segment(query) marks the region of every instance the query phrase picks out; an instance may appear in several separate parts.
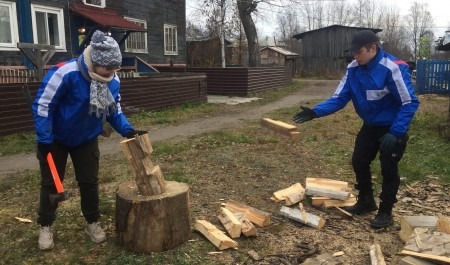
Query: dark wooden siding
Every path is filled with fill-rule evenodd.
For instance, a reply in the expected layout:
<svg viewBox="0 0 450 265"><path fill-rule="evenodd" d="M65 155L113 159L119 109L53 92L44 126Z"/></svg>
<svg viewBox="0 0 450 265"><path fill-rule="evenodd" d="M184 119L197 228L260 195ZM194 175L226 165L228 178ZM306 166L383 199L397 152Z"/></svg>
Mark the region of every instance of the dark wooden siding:
<svg viewBox="0 0 450 265"><path fill-rule="evenodd" d="M135 113L141 110L152 111L160 110L169 107L178 106L187 103L207 103L206 84L206 75L202 74L162 74L153 76L131 79L121 79L121 94L122 98L121 105L125 114ZM0 137L14 133L34 130L31 111L23 92L23 86L27 85L33 97L35 96L40 83L38 82L24 84L0 84L0 92L2 96L0 99Z"/></svg>
<svg viewBox="0 0 450 265"><path fill-rule="evenodd" d="M130 0L106 0L106 6L114 8L120 15L148 21L147 22L147 30L148 28L147 41L148 53L144 54L140 53L125 53L123 44L121 48L124 57L138 56L151 64L168 64L171 62L175 64L186 64L185 33L186 22L185 15L185 0L152 0L148 1ZM68 4L82 0L51 0L47 1L37 0L32 0L30 3L62 8L64 9L64 18L66 46L67 51L63 52L56 52L49 62L48 65L54 65L62 61L65 61L78 56L72 46L73 41L77 41L77 30L70 19L72 15L68 10ZM164 55L164 23L173 24L177 26L178 55L168 56ZM1 65L14 66L23 65L23 56L20 51L0 51ZM118 40L119 35L115 36ZM27 29L18 29L22 31ZM30 34L33 31L29 29ZM75 48L79 45L74 45Z"/></svg>

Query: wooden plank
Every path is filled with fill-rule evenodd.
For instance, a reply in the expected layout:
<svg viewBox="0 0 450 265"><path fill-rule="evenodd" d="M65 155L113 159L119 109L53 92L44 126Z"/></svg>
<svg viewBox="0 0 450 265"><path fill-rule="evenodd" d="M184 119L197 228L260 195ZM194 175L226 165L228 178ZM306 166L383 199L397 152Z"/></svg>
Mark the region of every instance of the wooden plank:
<svg viewBox="0 0 450 265"><path fill-rule="evenodd" d="M270 225L271 221L271 217L269 213L260 210L255 208L238 202L233 200L230 200L224 204L224 207L228 209L233 212L239 212L243 213L245 217L253 223L261 227L264 227Z"/></svg>
<svg viewBox="0 0 450 265"><path fill-rule="evenodd" d="M237 248L238 245L239 244L227 236L213 225L207 221L205 220L196 220L194 226L195 230L199 231L202 234L215 246L220 250L222 250L230 248Z"/></svg>
<svg viewBox="0 0 450 265"><path fill-rule="evenodd" d="M241 222L236 218L232 212L227 209L221 206L220 211L220 212L218 217L222 224L224 226L231 238L236 238L240 236L242 227Z"/></svg>
<svg viewBox="0 0 450 265"><path fill-rule="evenodd" d="M342 207L351 206L355 204L357 200L353 194L350 194L350 198L347 200L341 201L343 200L334 200L332 199L324 200L322 206L325 208L338 207Z"/></svg>
<svg viewBox="0 0 450 265"><path fill-rule="evenodd" d="M401 253L402 254L411 256L424 259L433 262L444 262L444 264L450 264L450 259L449 257L433 255L431 254L420 253L407 250L402 250Z"/></svg>
<svg viewBox="0 0 450 265"><path fill-rule="evenodd" d="M419 227L433 228L436 227L437 219L438 221L437 217L433 216L402 216L400 219L401 231L400 229L399 235L402 241L405 242L409 239L411 235L414 231L414 228Z"/></svg>
<svg viewBox="0 0 450 265"><path fill-rule="evenodd" d="M305 190L301 184L300 183L296 183L285 189L280 190L273 193L273 197L275 197L278 201L282 201L285 200L285 204L288 206L292 205L299 202L303 199L305 194Z"/></svg>
<svg viewBox="0 0 450 265"><path fill-rule="evenodd" d="M310 177L306 178L306 186L310 185L312 186L316 186L325 187L329 189L332 189L342 191L348 191L352 190L348 187L348 182L325 178L317 178Z"/></svg>
<svg viewBox="0 0 450 265"><path fill-rule="evenodd" d="M383 254L382 253L380 245L378 243L374 243L372 246L371 244L370 251L371 265L386 265Z"/></svg>
<svg viewBox="0 0 450 265"><path fill-rule="evenodd" d="M306 213L306 215L299 209L294 209L284 206L282 206L280 210L280 214L291 219L299 222L312 227L315 228L320 229L324 226L325 222L325 220L319 216L314 215L310 213Z"/></svg>
<svg viewBox="0 0 450 265"><path fill-rule="evenodd" d="M437 263L434 263L421 259L410 256L408 256L403 258L402 257L401 264L399 265L434 265Z"/></svg>
<svg viewBox="0 0 450 265"><path fill-rule="evenodd" d="M311 205L314 206L322 206L325 201L331 200L330 198L321 196L313 196L309 199L311 199Z"/></svg>

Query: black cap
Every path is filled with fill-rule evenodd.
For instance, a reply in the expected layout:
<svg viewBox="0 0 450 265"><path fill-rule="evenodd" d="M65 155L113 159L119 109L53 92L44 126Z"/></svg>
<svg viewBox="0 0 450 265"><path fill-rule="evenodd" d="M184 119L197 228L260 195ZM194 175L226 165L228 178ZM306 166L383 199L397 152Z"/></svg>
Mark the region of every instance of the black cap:
<svg viewBox="0 0 450 265"><path fill-rule="evenodd" d="M379 42L379 37L371 30L363 30L358 32L354 35L354 36L350 46L348 50L352 52L355 52L362 48L365 45L372 43Z"/></svg>

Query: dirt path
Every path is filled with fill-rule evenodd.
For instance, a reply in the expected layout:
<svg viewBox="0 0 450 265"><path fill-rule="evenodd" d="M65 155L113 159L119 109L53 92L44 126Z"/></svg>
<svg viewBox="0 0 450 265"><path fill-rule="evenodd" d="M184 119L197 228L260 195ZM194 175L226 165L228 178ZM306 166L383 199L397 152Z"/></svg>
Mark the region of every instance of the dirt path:
<svg viewBox="0 0 450 265"><path fill-rule="evenodd" d="M153 141L160 141L165 140L180 141L188 137L208 132L231 128L239 126L245 121L259 119L266 113L279 109L295 106L299 106L300 103L316 99L325 99L332 95L339 81L337 80L301 80L304 85L303 89L279 100L238 113L223 113L223 115L205 118L205 119L187 122L177 125L172 125L162 126L158 128L141 128L148 129ZM37 160L34 153L21 154L10 156L0 157L0 179L6 175L12 173L19 171L37 169L38 165ZM100 141L100 149L102 156L114 154L120 151L119 141L123 139L117 134L113 134L110 138L106 138Z"/></svg>

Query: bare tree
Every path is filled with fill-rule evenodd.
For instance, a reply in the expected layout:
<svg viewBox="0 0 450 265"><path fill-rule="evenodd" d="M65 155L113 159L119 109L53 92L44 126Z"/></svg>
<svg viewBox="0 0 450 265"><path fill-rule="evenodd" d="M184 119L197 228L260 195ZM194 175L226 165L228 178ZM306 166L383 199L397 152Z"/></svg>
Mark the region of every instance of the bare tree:
<svg viewBox="0 0 450 265"><path fill-rule="evenodd" d="M406 31L408 35L408 39L412 47L413 51L413 59L417 61L419 50L418 52L421 37L425 36L426 32L430 30L433 25L433 20L431 14L428 10L428 4L426 3L413 2L410 7L408 15L406 19L407 23Z"/></svg>
<svg viewBox="0 0 450 265"><path fill-rule="evenodd" d="M260 64L260 56L257 31L253 19L251 15L256 9L259 1L249 0L236 0L241 20L244 30L246 34L248 45L248 56L249 60L248 65L250 67L258 67Z"/></svg>
<svg viewBox="0 0 450 265"><path fill-rule="evenodd" d="M287 49L292 51L296 51L297 42L292 36L300 32L302 29L298 20L298 15L291 9L277 15L277 32L276 37L285 45Z"/></svg>
<svg viewBox="0 0 450 265"><path fill-rule="evenodd" d="M380 27L384 30L379 34L383 42L383 48L388 52L396 56L405 60L410 60L412 57L412 50L408 47L404 29L401 23L401 18L399 14L399 9L395 7L391 6L386 8L384 19L384 24Z"/></svg>
<svg viewBox="0 0 450 265"><path fill-rule="evenodd" d="M355 16L353 16L352 8L354 8L352 6L348 4L349 3L344 0L340 0L342 1L333 1L329 2L326 6L327 13L326 20L327 25L335 25L335 24L348 26L354 24L355 22Z"/></svg>

